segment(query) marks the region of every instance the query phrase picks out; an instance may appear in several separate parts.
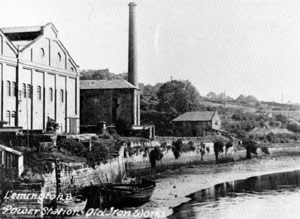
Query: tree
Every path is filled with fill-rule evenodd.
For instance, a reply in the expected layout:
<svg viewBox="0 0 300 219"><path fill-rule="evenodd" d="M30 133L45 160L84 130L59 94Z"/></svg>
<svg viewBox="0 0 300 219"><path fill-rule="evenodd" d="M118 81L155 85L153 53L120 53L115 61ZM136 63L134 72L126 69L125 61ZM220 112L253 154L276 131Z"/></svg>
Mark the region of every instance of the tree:
<svg viewBox="0 0 300 219"><path fill-rule="evenodd" d="M112 73L108 70L110 69L102 69L100 70L84 70L80 72L80 80L107 80L120 79L124 79L126 80L128 76L127 73L122 73L118 74Z"/></svg>
<svg viewBox="0 0 300 219"><path fill-rule="evenodd" d="M293 132L300 132L300 126L296 123L290 123L287 125L287 129Z"/></svg>
<svg viewBox="0 0 300 219"><path fill-rule="evenodd" d="M212 92L209 92L207 95L207 97L214 100L218 98L217 97L216 93Z"/></svg>
<svg viewBox="0 0 300 219"><path fill-rule="evenodd" d="M283 124L287 124L289 120L288 119L287 117L281 114L277 114L279 115L276 115L276 119L282 123Z"/></svg>
<svg viewBox="0 0 300 219"><path fill-rule="evenodd" d="M141 124L145 124L149 125L151 124L155 125L155 133L158 135L163 136L167 135L168 136L172 135L172 128L171 121L176 117L171 113L161 112L154 110L150 110L148 111L141 111Z"/></svg>
<svg viewBox="0 0 300 219"><path fill-rule="evenodd" d="M177 114L180 114L189 111L191 111L199 109L200 97L200 95L197 89L192 85L190 81L186 80L187 81L179 81L175 80L173 81L164 83L160 88L157 94L159 104L158 102L157 109L160 111Z"/></svg>
<svg viewBox="0 0 300 219"><path fill-rule="evenodd" d="M143 96L141 96L140 101L140 107L141 111L145 111L154 110L156 109L156 105L158 104L158 100L153 96L149 97L151 98L146 98Z"/></svg>
<svg viewBox="0 0 300 219"><path fill-rule="evenodd" d="M255 141L251 139L246 139L248 140L243 141L243 146L245 147L246 151L246 159L251 159L251 153L258 155L257 154L258 143Z"/></svg>

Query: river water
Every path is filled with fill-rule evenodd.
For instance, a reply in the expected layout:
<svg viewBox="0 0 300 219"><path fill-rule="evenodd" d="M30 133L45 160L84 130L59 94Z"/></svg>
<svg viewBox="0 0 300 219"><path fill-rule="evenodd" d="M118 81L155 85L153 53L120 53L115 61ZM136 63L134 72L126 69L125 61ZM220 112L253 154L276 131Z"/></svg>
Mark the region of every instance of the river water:
<svg viewBox="0 0 300 219"><path fill-rule="evenodd" d="M248 178L247 179L231 181L218 184L210 188L201 190L190 195L191 200L172 209L174 213L167 218L174 219L184 218L199 219L267 219L271 218L288 219L300 218L300 170L288 172L277 173ZM92 219L107 218L138 218L136 217L122 217L118 216L114 217L105 217L98 215L91 214L91 215L86 214L79 217L63 217L70 219L84 219L88 218ZM188 181L185 183L195 183L195 181ZM44 217L47 218L63 218L61 217ZM139 208L130 210L134 211L143 208ZM294 164L299 165L296 161ZM145 218L149 217L141 217Z"/></svg>
<svg viewBox="0 0 300 219"><path fill-rule="evenodd" d="M168 218L175 219L183 218L198 219L247 219L292 218L300 218L300 171L293 171L291 172L277 173L255 177L218 184L211 188L205 189L190 195L191 201L183 204L173 209L174 213Z"/></svg>

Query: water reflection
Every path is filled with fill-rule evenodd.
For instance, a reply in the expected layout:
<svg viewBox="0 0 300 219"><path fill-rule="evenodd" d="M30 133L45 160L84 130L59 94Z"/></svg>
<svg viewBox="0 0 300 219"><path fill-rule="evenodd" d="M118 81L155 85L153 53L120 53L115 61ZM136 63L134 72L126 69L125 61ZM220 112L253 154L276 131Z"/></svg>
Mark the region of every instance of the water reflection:
<svg viewBox="0 0 300 219"><path fill-rule="evenodd" d="M300 171L291 171L293 172L288 172L265 175L248 178L244 180L239 180L218 184L211 188L202 190L189 196L192 200L175 208L174 209L174 214L169 217L173 219L182 218L229 218L231 219L244 217L244 219L249 218L270 218L271 216L279 219L281 214L285 218L297 218L300 214L300 204L297 203L300 198ZM287 210L287 214L283 213Z"/></svg>

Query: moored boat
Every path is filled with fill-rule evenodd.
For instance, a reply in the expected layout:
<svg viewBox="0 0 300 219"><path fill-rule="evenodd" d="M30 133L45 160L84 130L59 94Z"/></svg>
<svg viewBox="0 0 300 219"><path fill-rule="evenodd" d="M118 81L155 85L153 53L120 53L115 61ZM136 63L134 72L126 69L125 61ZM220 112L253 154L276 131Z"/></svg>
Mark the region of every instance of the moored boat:
<svg viewBox="0 0 300 219"><path fill-rule="evenodd" d="M101 185L95 185L86 187L82 190L82 194L87 197L89 197L87 207L98 207L102 208L117 207L126 207L137 206L141 205L149 200L155 188L156 184L155 182L146 180L135 180L128 183L108 183Z"/></svg>
<svg viewBox="0 0 300 219"><path fill-rule="evenodd" d="M66 201L67 200L61 201L63 200L59 200L56 202L57 208L57 209L70 210L72 210L74 212L79 212L84 210L86 206L87 202L87 198L81 195L77 195L73 197L71 198L73 199Z"/></svg>

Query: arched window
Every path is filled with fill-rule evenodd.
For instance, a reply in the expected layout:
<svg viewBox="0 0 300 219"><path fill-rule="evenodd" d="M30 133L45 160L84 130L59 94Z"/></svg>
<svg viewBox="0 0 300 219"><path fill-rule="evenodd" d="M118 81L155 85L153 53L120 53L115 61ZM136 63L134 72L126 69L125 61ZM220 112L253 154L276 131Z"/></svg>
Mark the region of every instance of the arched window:
<svg viewBox="0 0 300 219"><path fill-rule="evenodd" d="M11 88L11 92L12 96L16 96L16 82L12 82L11 86L12 84Z"/></svg>
<svg viewBox="0 0 300 219"><path fill-rule="evenodd" d="M42 58L43 57L45 56L45 51L42 47L40 50L40 54Z"/></svg>
<svg viewBox="0 0 300 219"><path fill-rule="evenodd" d="M9 81L7 81L7 95L10 96L11 96L11 82Z"/></svg>
<svg viewBox="0 0 300 219"><path fill-rule="evenodd" d="M32 94L31 89L31 85L29 84L27 84L27 94L28 98L31 98L32 95L31 92Z"/></svg>
<svg viewBox="0 0 300 219"><path fill-rule="evenodd" d="M10 111L6 111L6 121L8 122L7 125L10 126L10 117L11 119L10 115Z"/></svg>
<svg viewBox="0 0 300 219"><path fill-rule="evenodd" d="M37 99L40 100L41 100L41 86L37 86Z"/></svg>
<svg viewBox="0 0 300 219"><path fill-rule="evenodd" d="M58 54L58 61L60 62L62 58L60 53L58 52L57 56Z"/></svg>
<svg viewBox="0 0 300 219"><path fill-rule="evenodd" d="M64 90L62 88L60 91L60 98L61 102L64 102Z"/></svg>
<svg viewBox="0 0 300 219"><path fill-rule="evenodd" d="M26 84L24 83L23 82L22 87L23 97L26 98Z"/></svg>
<svg viewBox="0 0 300 219"><path fill-rule="evenodd" d="M52 103L53 99L53 89L51 88L49 88L49 99Z"/></svg>
<svg viewBox="0 0 300 219"><path fill-rule="evenodd" d="M13 111L11 113L11 123L10 121L11 125L11 126L15 126L15 121L16 113L17 112Z"/></svg>

